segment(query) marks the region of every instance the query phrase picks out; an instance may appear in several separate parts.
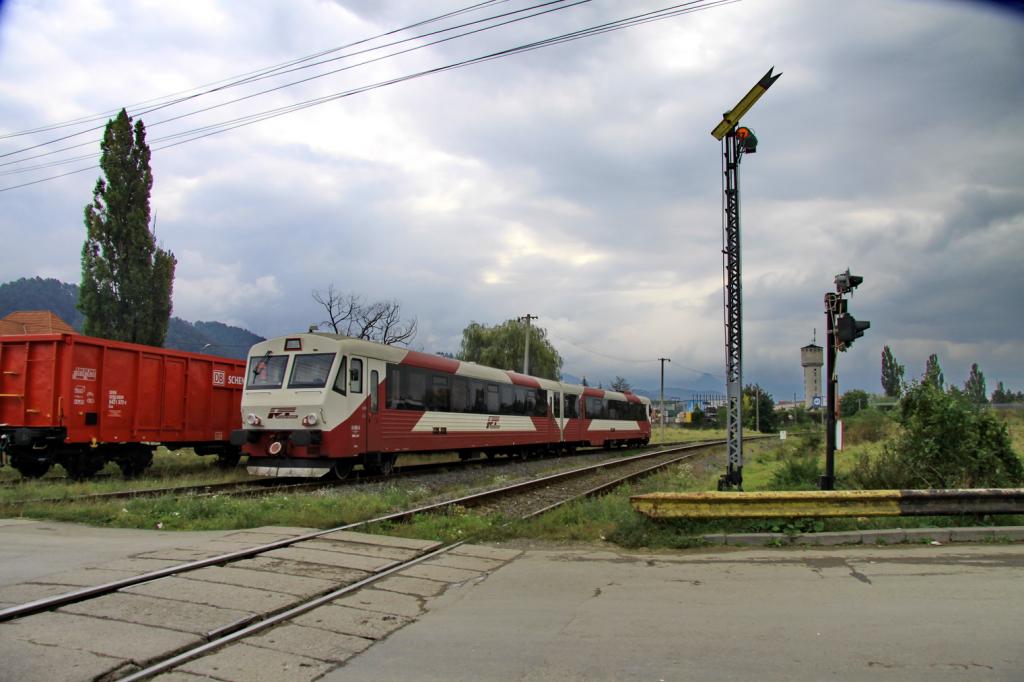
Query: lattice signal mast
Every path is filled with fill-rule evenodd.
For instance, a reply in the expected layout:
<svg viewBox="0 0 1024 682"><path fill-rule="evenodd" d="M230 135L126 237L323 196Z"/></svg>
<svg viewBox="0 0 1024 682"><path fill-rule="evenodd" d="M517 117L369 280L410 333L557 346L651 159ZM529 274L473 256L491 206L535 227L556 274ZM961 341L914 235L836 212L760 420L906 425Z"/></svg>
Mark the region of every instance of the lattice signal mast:
<svg viewBox="0 0 1024 682"><path fill-rule="evenodd" d="M773 66L730 111L726 112L711 134L722 143L723 173L723 251L724 301L727 395L727 423L728 457L727 471L719 480L719 489L742 488L742 298L740 242L739 181L739 164L743 155L756 152L757 138L749 128L737 127L740 119L782 74L773 74Z"/></svg>

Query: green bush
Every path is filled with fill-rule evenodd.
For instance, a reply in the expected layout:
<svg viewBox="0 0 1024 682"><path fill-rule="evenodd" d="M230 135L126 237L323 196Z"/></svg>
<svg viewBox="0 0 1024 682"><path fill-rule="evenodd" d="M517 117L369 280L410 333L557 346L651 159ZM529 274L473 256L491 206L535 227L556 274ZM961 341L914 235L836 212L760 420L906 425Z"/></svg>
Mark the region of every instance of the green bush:
<svg viewBox="0 0 1024 682"><path fill-rule="evenodd" d="M960 391L944 391L932 382L922 382L911 387L900 403L898 419L901 428L895 439L886 444L881 455L873 459L862 458L851 474L851 480L865 488L966 488L1015 486L1024 482L1024 467L1012 447L1006 426L988 411L980 410Z"/></svg>
<svg viewBox="0 0 1024 682"><path fill-rule="evenodd" d="M881 412L872 408L859 410L853 417L843 420L843 438L845 446L877 442L886 438L893 427L893 421Z"/></svg>

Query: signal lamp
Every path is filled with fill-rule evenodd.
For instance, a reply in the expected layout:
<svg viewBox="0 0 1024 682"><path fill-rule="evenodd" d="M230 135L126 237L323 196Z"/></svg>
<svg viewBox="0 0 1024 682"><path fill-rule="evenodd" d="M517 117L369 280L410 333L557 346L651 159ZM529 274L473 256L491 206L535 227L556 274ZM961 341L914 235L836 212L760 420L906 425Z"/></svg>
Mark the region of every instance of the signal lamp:
<svg viewBox="0 0 1024 682"><path fill-rule="evenodd" d="M745 153L756 153L756 151L758 140L752 129L745 127L739 127L736 132L736 136L739 141L739 145Z"/></svg>
<svg viewBox="0 0 1024 682"><path fill-rule="evenodd" d="M841 294L843 293L847 293L858 287L863 282L864 278L861 276L851 275L849 268L846 271L835 276L835 281L837 292Z"/></svg>
<svg viewBox="0 0 1024 682"><path fill-rule="evenodd" d="M311 413L302 418L301 423L305 426L313 426L317 424L318 419L317 414Z"/></svg>
<svg viewBox="0 0 1024 682"><path fill-rule="evenodd" d="M262 422L259 416L254 413L249 413L246 417L246 423L252 426L261 426Z"/></svg>
<svg viewBox="0 0 1024 682"><path fill-rule="evenodd" d="M836 321L836 337L844 350L852 344L855 339L864 335L864 333L872 324L868 321L857 321L851 314L845 313L839 316Z"/></svg>

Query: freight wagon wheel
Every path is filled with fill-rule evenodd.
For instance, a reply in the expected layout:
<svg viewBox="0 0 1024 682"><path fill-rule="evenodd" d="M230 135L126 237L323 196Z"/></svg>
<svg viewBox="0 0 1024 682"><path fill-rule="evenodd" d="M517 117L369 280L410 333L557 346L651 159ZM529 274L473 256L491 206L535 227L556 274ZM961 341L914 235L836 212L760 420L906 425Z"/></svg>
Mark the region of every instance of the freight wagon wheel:
<svg viewBox="0 0 1024 682"><path fill-rule="evenodd" d="M51 466L51 462L40 462L36 460L13 459L11 464L24 478L39 478L46 474Z"/></svg>
<svg viewBox="0 0 1024 682"><path fill-rule="evenodd" d="M105 466L105 461L103 457L87 452L85 453L71 453L64 455L61 459L60 464L64 467L68 474L69 478L76 481L83 481L91 477Z"/></svg>
<svg viewBox="0 0 1024 682"><path fill-rule="evenodd" d="M335 479L342 481L347 479L353 470L354 462L352 459L341 459L336 461L331 470L331 473Z"/></svg>
<svg viewBox="0 0 1024 682"><path fill-rule="evenodd" d="M153 455L152 451L146 448L139 448L133 450L126 455L119 458L116 461L125 479L135 478L142 474L152 463Z"/></svg>

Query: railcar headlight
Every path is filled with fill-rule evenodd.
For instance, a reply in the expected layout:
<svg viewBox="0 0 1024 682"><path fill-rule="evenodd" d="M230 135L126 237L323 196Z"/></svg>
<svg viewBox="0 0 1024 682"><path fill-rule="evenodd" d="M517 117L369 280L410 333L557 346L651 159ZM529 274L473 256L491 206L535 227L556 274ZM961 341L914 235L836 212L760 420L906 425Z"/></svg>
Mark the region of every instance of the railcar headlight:
<svg viewBox="0 0 1024 682"><path fill-rule="evenodd" d="M260 426L262 423L262 419L254 413L249 413L246 417L246 423L251 426Z"/></svg>
<svg viewBox="0 0 1024 682"><path fill-rule="evenodd" d="M318 418L315 413L311 413L302 418L301 423L305 426L315 426L318 422Z"/></svg>

